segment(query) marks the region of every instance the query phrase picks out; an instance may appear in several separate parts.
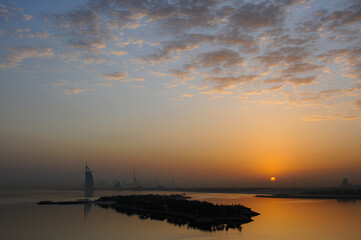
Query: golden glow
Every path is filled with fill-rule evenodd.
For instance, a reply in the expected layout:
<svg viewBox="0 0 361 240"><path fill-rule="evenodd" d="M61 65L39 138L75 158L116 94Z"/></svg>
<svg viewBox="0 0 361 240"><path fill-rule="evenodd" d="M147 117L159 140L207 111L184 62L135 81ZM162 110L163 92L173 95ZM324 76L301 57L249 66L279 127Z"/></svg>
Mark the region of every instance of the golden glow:
<svg viewBox="0 0 361 240"><path fill-rule="evenodd" d="M274 181L275 183L276 179L275 177L271 177L270 179L273 183Z"/></svg>

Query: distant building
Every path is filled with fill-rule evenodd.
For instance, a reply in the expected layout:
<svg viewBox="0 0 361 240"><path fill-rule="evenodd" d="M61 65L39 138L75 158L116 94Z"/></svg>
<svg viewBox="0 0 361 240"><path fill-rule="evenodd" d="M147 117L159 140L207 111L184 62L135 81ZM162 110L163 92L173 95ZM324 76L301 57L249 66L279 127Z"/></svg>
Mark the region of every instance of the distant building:
<svg viewBox="0 0 361 240"><path fill-rule="evenodd" d="M136 185L137 183L136 175L135 170L134 168L133 175L133 185Z"/></svg>
<svg viewBox="0 0 361 240"><path fill-rule="evenodd" d="M354 186L347 180L349 179L345 178L342 180L342 182L340 186L342 188L351 188Z"/></svg>
<svg viewBox="0 0 361 240"><path fill-rule="evenodd" d="M94 188L94 182L92 172L86 164L85 171L85 196L87 197L91 197L93 196Z"/></svg>

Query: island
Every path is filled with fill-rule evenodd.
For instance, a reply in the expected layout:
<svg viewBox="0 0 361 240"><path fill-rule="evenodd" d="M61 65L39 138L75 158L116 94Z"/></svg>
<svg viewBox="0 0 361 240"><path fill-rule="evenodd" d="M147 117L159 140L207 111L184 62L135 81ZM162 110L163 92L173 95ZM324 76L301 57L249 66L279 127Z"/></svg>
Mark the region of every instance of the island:
<svg viewBox="0 0 361 240"><path fill-rule="evenodd" d="M251 222L253 217L260 214L251 210L251 209L239 204L229 205L220 205L198 200L189 200L189 197L183 194L158 195L156 194L148 194L146 195L122 195L102 197L94 201L90 201L86 199L69 202L60 202L44 201L37 203L41 205L62 204L87 204L92 203L104 208L112 209L120 213L126 214L129 216L136 215L141 219L147 219L164 221L165 219L168 223L180 226L186 226L189 228L212 232L233 229L242 230L242 224Z"/></svg>

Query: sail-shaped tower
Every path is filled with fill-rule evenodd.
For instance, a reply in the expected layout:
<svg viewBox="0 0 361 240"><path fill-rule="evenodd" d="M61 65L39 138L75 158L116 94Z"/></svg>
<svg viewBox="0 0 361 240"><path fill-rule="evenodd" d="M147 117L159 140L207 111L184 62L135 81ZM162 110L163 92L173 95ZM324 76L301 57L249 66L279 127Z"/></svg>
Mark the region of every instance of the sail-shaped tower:
<svg viewBox="0 0 361 240"><path fill-rule="evenodd" d="M92 172L86 164L85 171L85 196L87 197L91 197L93 196L94 188L94 182Z"/></svg>

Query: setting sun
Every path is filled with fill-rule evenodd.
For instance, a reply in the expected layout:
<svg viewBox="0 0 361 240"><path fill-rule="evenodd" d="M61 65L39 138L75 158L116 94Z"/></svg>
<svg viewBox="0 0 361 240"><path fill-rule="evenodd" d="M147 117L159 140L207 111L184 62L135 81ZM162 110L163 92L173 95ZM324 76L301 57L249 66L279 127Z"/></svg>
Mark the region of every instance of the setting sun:
<svg viewBox="0 0 361 240"><path fill-rule="evenodd" d="M275 177L271 177L270 179L272 182L276 181L276 178Z"/></svg>

